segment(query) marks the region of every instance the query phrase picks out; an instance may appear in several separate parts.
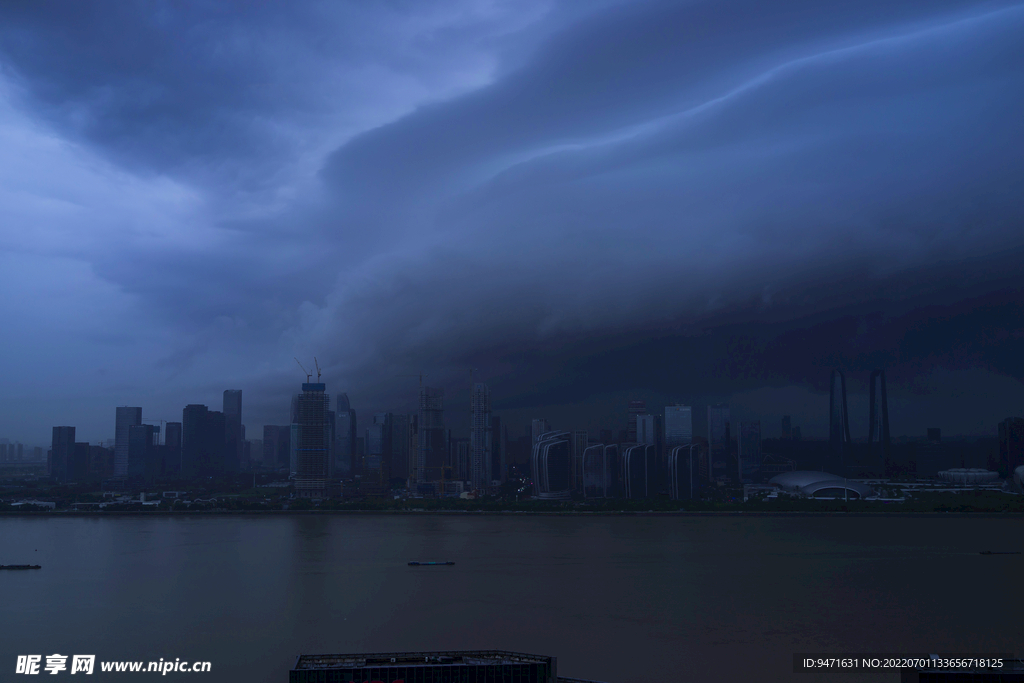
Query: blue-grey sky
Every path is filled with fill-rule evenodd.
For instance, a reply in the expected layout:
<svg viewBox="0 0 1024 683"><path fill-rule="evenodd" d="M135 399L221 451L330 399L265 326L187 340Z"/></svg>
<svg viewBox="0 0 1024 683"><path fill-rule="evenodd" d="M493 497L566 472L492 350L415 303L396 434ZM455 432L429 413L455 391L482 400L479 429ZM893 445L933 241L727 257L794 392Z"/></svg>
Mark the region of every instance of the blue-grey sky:
<svg viewBox="0 0 1024 683"><path fill-rule="evenodd" d="M761 417L768 437L786 413L811 436L826 432L828 370L847 369L855 431L867 429L864 384L873 366L889 369L893 433L992 433L998 420L1024 410L1024 153L1024 3L934 0L754 1L362 0L350 2L4 2L0 8L0 436L43 445L53 424L77 425L80 441L111 438L115 405L142 405L146 420L177 420L187 402L218 406L223 388L242 388L250 437L287 418L288 396L303 378L292 357L319 359L330 392L346 391L359 414L413 407L418 371L448 392L451 413L465 413L470 368L492 386L495 408L516 422L540 415L564 427L624 427L625 400L731 402L740 417Z"/></svg>

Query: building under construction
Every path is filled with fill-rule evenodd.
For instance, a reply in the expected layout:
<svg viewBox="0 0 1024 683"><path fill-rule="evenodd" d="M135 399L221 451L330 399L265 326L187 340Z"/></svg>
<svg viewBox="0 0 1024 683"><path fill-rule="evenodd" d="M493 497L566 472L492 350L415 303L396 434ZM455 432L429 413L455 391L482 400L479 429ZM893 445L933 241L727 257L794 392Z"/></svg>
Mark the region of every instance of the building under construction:
<svg viewBox="0 0 1024 683"><path fill-rule="evenodd" d="M290 673L289 683L454 683L599 683L594 681L561 677L557 675L556 657L493 650L477 651L411 652L331 655L299 655Z"/></svg>

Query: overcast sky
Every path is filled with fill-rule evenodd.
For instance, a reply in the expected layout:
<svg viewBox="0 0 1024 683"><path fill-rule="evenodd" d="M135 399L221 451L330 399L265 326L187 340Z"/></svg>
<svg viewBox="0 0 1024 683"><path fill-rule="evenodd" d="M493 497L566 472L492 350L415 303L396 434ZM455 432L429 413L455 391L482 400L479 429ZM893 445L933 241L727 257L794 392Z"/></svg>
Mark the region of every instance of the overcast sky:
<svg viewBox="0 0 1024 683"><path fill-rule="evenodd" d="M286 420L290 396L304 379L294 360L319 360L330 393L347 392L359 415L414 407L418 372L446 391L453 427L466 423L470 369L492 388L495 410L517 425L536 415L564 428L624 428L627 398L646 398L657 413L666 402L731 402L737 417L762 419L764 436L777 436L779 416L789 413L810 437L827 433L827 377L833 366L847 370L854 436L867 436L866 378L874 367L888 368L893 433L994 433L997 421L1024 411L1024 39L1024 3L934 0L750 1L361 0L350 2L3 2L0 13L0 437L44 446L54 425L76 425L80 441L113 438L115 405L142 405L145 421L178 420L187 402L219 406L223 389L242 388L249 437Z"/></svg>

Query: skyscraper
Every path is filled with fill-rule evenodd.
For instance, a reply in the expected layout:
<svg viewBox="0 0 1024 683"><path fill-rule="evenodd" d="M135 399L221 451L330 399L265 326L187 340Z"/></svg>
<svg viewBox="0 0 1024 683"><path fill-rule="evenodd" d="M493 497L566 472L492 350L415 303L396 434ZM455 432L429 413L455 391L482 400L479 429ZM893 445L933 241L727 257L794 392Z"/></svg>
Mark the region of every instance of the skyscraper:
<svg viewBox="0 0 1024 683"><path fill-rule="evenodd" d="M224 468L226 472L237 472L241 470L243 441L242 412L242 390L224 390L223 395L223 412L225 420L225 457Z"/></svg>
<svg viewBox="0 0 1024 683"><path fill-rule="evenodd" d="M709 474L712 480L723 481L733 478L738 478L738 472L732 472L730 466L731 419L729 404L718 404L708 407L708 433L709 455L711 470Z"/></svg>
<svg viewBox="0 0 1024 683"><path fill-rule="evenodd" d="M419 404L418 435L418 448L416 480L419 484L441 480L446 462L447 449L443 415L443 390L424 386L420 389Z"/></svg>
<svg viewBox="0 0 1024 683"><path fill-rule="evenodd" d="M156 440L159 433L159 426L143 424L129 426L129 459L127 476L133 479L152 478L146 474L153 475L158 473L153 461L158 457Z"/></svg>
<svg viewBox="0 0 1024 683"><path fill-rule="evenodd" d="M491 405L489 388L484 383L474 383L471 398L470 453L470 480L474 489L482 490L487 488L490 484L492 475L492 459Z"/></svg>
<svg viewBox="0 0 1024 683"><path fill-rule="evenodd" d="M737 435L737 453L741 483L754 483L759 474L761 462L761 433L759 421L751 422L741 421Z"/></svg>
<svg viewBox="0 0 1024 683"><path fill-rule="evenodd" d="M281 426L265 425L263 435L263 459L264 467L271 469L284 469L289 467L290 450L290 425Z"/></svg>
<svg viewBox="0 0 1024 683"><path fill-rule="evenodd" d="M335 424L334 473L337 477L349 476L361 468L361 464L356 462L356 412L351 408L347 394L343 393L337 396Z"/></svg>
<svg viewBox="0 0 1024 683"><path fill-rule="evenodd" d="M890 460L890 439L885 370L877 369L872 372L870 377L869 428L868 442L872 460L879 473L889 475L891 467Z"/></svg>
<svg viewBox="0 0 1024 683"><path fill-rule="evenodd" d="M86 442L74 442L68 470L68 478L70 481L79 482L87 481L90 477L90 444Z"/></svg>
<svg viewBox="0 0 1024 683"><path fill-rule="evenodd" d="M847 464L851 441L850 436L846 395L845 378L841 370L833 370L830 379L830 449L834 462L834 466L844 470Z"/></svg>
<svg viewBox="0 0 1024 683"><path fill-rule="evenodd" d="M142 407L116 407L114 477L123 477L128 475L128 449L129 427L142 424Z"/></svg>
<svg viewBox="0 0 1024 683"><path fill-rule="evenodd" d="M181 476L188 478L199 476L207 477L224 474L224 454L226 447L226 428L224 414L219 411L210 411L207 406L199 404L189 404L183 410L182 424L181 467Z"/></svg>
<svg viewBox="0 0 1024 683"><path fill-rule="evenodd" d="M72 426L57 426L52 428L51 457L50 477L53 482L64 484L74 480L69 477L69 470L73 470L72 464L75 440L76 428Z"/></svg>
<svg viewBox="0 0 1024 683"><path fill-rule="evenodd" d="M392 414L390 443L391 453L389 470L391 479L407 480L409 476L410 442L410 416L406 414Z"/></svg>
<svg viewBox="0 0 1024 683"><path fill-rule="evenodd" d="M635 442L639 444L643 444L656 445L656 416L648 414L642 414L636 416L635 428L636 432Z"/></svg>
<svg viewBox="0 0 1024 683"><path fill-rule="evenodd" d="M788 440L792 439L792 429L791 416L786 415L781 418L781 438L784 440Z"/></svg>
<svg viewBox="0 0 1024 683"><path fill-rule="evenodd" d="M583 486L584 453L589 445L589 436L587 430L573 430L570 435L570 455L571 459L570 480L570 489L574 491L582 492Z"/></svg>
<svg viewBox="0 0 1024 683"><path fill-rule="evenodd" d="M366 455L364 461L363 481L372 481L379 484L387 484L390 480L390 473L389 469L391 449L392 415L388 413L378 413L373 416L373 421L366 430Z"/></svg>
<svg viewBox="0 0 1024 683"><path fill-rule="evenodd" d="M499 416L492 415L491 420L491 472L490 477L492 481L499 481L504 482L507 476L507 464L506 460L507 436L502 424Z"/></svg>
<svg viewBox="0 0 1024 683"><path fill-rule="evenodd" d="M320 499L327 497L329 473L329 446L327 442L327 414L329 407L329 396L325 393L325 383L302 383L302 391L296 402L296 463L295 491L298 497Z"/></svg>
<svg viewBox="0 0 1024 683"><path fill-rule="evenodd" d="M676 404L678 405L665 406L664 423L664 443L666 450L674 447L691 443L693 435L692 426L692 411L690 406Z"/></svg>
<svg viewBox="0 0 1024 683"><path fill-rule="evenodd" d="M182 422L168 422L165 426L164 443L166 451L165 468L165 472L170 475L180 474L181 468Z"/></svg>
<svg viewBox="0 0 1024 683"><path fill-rule="evenodd" d="M553 431L546 419L536 418L532 420L530 429L531 437L531 444L536 443L541 435Z"/></svg>
<svg viewBox="0 0 1024 683"><path fill-rule="evenodd" d="M627 443L636 443L637 437L637 416L646 413L646 403L642 400L632 400L628 402L627 415Z"/></svg>

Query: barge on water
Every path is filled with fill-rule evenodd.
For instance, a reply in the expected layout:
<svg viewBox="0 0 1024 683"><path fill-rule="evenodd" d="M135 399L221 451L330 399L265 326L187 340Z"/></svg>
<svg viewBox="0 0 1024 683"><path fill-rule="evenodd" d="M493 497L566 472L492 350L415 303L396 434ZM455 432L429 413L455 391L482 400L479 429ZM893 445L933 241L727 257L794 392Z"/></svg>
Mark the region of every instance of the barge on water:
<svg viewBox="0 0 1024 683"><path fill-rule="evenodd" d="M20 570L35 569L39 569L42 567L39 565L0 565L0 570Z"/></svg>

